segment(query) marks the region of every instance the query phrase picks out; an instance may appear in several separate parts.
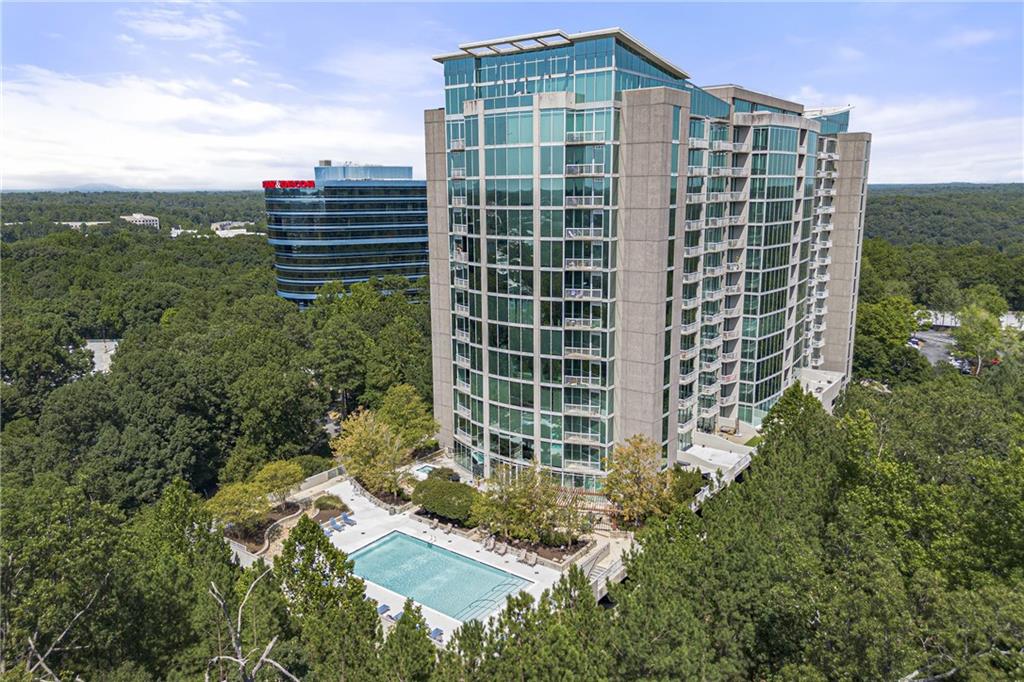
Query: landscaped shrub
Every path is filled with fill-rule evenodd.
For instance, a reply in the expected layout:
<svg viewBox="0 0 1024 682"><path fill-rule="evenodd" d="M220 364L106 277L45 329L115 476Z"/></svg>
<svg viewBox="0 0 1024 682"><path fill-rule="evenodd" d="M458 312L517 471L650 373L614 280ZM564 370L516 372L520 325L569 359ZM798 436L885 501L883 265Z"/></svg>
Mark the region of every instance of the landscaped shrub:
<svg viewBox="0 0 1024 682"><path fill-rule="evenodd" d="M338 496L330 494L319 496L314 502L315 509L322 510L328 509L333 510L347 510L348 508L342 500Z"/></svg>
<svg viewBox="0 0 1024 682"><path fill-rule="evenodd" d="M434 478L452 481L457 481L458 474L450 467L438 467L428 473L428 478Z"/></svg>
<svg viewBox="0 0 1024 682"><path fill-rule="evenodd" d="M464 526L470 526L470 515L474 500L478 494L476 490L468 485L451 481L445 476L432 476L440 470L434 470L428 478L418 483L413 491L413 501L418 504L426 511L438 516L458 523Z"/></svg>

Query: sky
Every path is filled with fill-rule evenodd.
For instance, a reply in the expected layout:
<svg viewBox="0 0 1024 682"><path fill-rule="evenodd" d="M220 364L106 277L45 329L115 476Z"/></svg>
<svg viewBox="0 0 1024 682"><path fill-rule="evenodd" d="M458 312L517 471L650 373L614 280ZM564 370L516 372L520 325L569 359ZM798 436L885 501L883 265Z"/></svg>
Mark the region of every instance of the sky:
<svg viewBox="0 0 1024 682"><path fill-rule="evenodd" d="M0 174L3 189L52 189L98 182L139 189L258 189L263 179L308 179L318 159L409 165L423 178L423 109L443 106L443 69L430 57L456 50L460 43L558 28L573 32L618 26L690 74L695 85L733 83L814 106L854 105L850 129L873 133L871 183L1010 182L1024 180L1023 3L862 4L688 3L485 4L109 3L1 3L2 30L2 96Z"/></svg>

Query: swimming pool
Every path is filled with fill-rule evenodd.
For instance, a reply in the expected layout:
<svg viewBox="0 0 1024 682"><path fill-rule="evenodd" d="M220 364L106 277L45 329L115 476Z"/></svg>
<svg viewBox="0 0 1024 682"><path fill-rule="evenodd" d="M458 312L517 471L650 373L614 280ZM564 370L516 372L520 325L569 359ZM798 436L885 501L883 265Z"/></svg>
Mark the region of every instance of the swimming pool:
<svg viewBox="0 0 1024 682"><path fill-rule="evenodd" d="M424 465L417 468L415 472L421 473L425 475L428 475L437 468L431 465Z"/></svg>
<svg viewBox="0 0 1024 682"><path fill-rule="evenodd" d="M467 621L484 617L503 604L507 595L516 593L530 585L530 581L398 531L394 531L350 555L356 575L460 621ZM401 608L401 604L390 604L394 612Z"/></svg>

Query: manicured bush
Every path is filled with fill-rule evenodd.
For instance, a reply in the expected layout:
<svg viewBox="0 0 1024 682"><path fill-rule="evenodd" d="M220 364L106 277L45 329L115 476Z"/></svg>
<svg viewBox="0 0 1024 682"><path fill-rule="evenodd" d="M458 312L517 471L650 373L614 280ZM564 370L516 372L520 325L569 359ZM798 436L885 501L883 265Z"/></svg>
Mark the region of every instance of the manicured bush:
<svg viewBox="0 0 1024 682"><path fill-rule="evenodd" d="M451 467L437 467L428 474L428 478L434 478L452 481L456 481L458 475Z"/></svg>
<svg viewBox="0 0 1024 682"><path fill-rule="evenodd" d="M322 510L326 509L335 510L347 510L348 508L342 500L338 496L330 494L319 496L314 502L315 509Z"/></svg>
<svg viewBox="0 0 1024 682"><path fill-rule="evenodd" d="M476 490L468 485L451 481L445 476L432 476L437 470L425 479L417 484L413 493L413 501L418 504L426 511L435 515L458 523L463 526L469 526L471 511L475 499L478 494Z"/></svg>

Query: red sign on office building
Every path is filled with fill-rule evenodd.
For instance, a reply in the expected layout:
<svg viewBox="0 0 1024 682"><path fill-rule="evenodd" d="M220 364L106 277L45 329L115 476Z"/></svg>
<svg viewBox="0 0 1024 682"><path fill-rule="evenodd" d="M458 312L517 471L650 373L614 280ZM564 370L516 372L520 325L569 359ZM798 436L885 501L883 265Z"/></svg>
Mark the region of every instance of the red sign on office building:
<svg viewBox="0 0 1024 682"><path fill-rule="evenodd" d="M263 183L263 189L273 189L278 188L282 189L305 188L315 188L315 181L311 180L265 180Z"/></svg>

